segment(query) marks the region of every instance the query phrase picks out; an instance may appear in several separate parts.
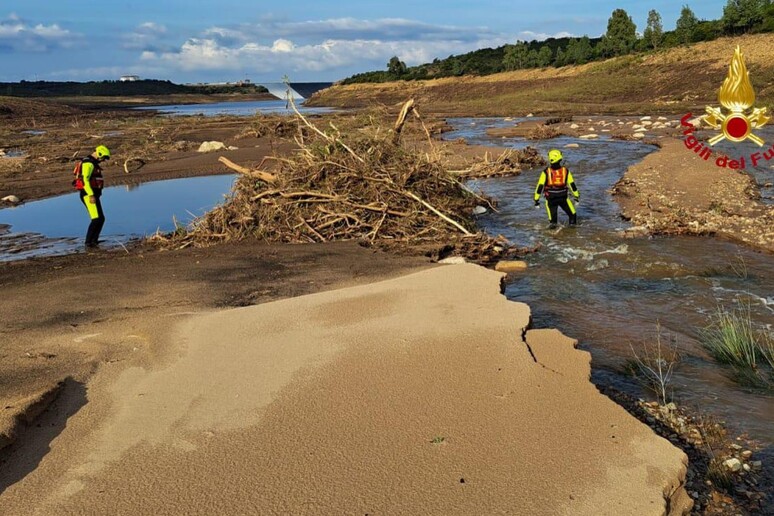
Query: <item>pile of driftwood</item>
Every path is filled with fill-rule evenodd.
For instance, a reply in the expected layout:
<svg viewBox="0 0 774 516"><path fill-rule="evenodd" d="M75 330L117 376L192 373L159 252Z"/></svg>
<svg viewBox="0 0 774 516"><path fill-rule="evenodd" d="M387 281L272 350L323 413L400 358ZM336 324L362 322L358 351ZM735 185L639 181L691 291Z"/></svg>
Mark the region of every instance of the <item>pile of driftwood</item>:
<svg viewBox="0 0 774 516"><path fill-rule="evenodd" d="M514 176L518 175L525 169L529 170L546 166L547 162L539 152L538 150L528 145L527 147L521 150L507 150L496 156L491 156L487 153L482 160L474 163L468 169L450 171L455 177L467 179Z"/></svg>
<svg viewBox="0 0 774 516"><path fill-rule="evenodd" d="M445 169L438 153L415 150L401 144L401 133L407 118L412 115L425 127L411 100L404 106L394 126L389 131L378 125L347 132L347 141L333 123L323 131L296 112L304 131L298 131L295 136L299 151L291 156L270 158L275 165L271 172L262 169L265 161L255 169L245 168L222 157L220 162L240 173L229 199L223 204L196 221L187 230L164 236L156 235L155 240L181 247L248 238L291 243L354 240L410 252L414 250L440 257L451 254L461 255L482 263L499 258L510 249L502 238L495 239L477 231L473 213L477 206L494 207L490 200L472 191Z"/></svg>

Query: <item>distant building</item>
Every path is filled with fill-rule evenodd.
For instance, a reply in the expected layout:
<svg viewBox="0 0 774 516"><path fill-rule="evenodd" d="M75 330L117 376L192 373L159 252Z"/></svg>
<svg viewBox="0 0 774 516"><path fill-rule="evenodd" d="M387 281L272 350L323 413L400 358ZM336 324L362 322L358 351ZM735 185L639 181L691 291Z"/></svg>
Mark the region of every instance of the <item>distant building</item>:
<svg viewBox="0 0 774 516"><path fill-rule="evenodd" d="M132 82L139 81L140 77L136 75L125 75L120 77L120 82Z"/></svg>

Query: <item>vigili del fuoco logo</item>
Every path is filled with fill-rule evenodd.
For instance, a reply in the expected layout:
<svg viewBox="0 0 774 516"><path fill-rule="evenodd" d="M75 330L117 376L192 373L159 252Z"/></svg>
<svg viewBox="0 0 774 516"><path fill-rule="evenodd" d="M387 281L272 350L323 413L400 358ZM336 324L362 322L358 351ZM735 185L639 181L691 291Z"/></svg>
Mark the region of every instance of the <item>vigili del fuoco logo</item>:
<svg viewBox="0 0 774 516"><path fill-rule="evenodd" d="M719 92L719 102L723 108L707 106L706 113L701 118L706 124L721 132L708 140L709 146L713 146L724 140L739 143L750 140L762 147L765 141L753 131L766 125L770 119L767 113L767 108L753 108L755 101L755 94L741 49L737 46L725 80ZM755 166L762 162L774 159L774 146L765 152L755 152L747 158L743 157L733 161L726 156L719 156L715 161L718 166L736 169L744 169L748 164ZM688 120L693 116L689 114L681 119L681 124L688 129L684 131L686 147L692 150L705 160L709 160L713 153L693 135L695 128Z"/></svg>

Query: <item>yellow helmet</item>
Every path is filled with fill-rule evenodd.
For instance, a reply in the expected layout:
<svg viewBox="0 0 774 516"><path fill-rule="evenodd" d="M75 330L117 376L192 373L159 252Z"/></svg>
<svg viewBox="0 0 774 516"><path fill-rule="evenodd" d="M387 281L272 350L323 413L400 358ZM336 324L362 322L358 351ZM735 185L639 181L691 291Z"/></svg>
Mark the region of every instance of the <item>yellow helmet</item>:
<svg viewBox="0 0 774 516"><path fill-rule="evenodd" d="M105 146L104 145L100 145L96 147L95 153L98 159L106 159L104 160L110 159L110 153L109 149Z"/></svg>
<svg viewBox="0 0 774 516"><path fill-rule="evenodd" d="M548 155L549 161L552 164L557 163L563 159L563 155L562 154L559 150L554 149L549 151Z"/></svg>

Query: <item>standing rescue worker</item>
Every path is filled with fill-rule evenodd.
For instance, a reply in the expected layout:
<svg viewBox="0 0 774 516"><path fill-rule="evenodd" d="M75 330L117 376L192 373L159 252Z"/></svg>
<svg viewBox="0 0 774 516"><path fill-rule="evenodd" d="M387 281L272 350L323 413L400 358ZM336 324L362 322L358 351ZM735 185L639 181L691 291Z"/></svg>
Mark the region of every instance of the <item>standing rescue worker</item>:
<svg viewBox="0 0 774 516"><path fill-rule="evenodd" d="M100 234L105 221L100 199L104 183L100 163L110 159L110 151L105 145L99 145L93 153L79 162L74 171L75 178L73 184L79 192L81 201L87 209L91 220L86 236L85 242L86 248L93 248L98 246Z"/></svg>
<svg viewBox="0 0 774 516"><path fill-rule="evenodd" d="M549 167L542 171L534 195L535 206L539 208L539 200L542 193L546 198L546 210L552 227L556 225L559 206L569 216L569 225L575 225L577 221L576 208L568 197L570 190L578 204L580 195L571 172L562 165L563 156L559 150L554 149L548 152Z"/></svg>

